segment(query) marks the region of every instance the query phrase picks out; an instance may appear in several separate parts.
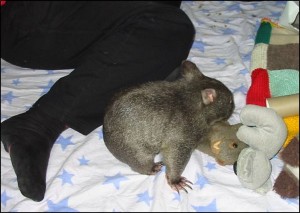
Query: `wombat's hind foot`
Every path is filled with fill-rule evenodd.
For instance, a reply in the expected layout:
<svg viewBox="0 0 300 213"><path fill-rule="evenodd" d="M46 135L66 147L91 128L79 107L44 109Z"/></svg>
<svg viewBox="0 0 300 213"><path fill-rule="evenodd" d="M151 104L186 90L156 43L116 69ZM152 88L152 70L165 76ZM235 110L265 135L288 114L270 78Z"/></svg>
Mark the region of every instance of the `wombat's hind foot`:
<svg viewBox="0 0 300 213"><path fill-rule="evenodd" d="M164 165L162 161L154 163L154 167L153 165L150 175L154 175L161 171L161 169Z"/></svg>
<svg viewBox="0 0 300 213"><path fill-rule="evenodd" d="M172 189L177 191L179 194L179 190L184 190L187 194L188 192L186 188L187 187L191 189L192 191L192 187L189 184L193 185L193 183L188 180L184 177L179 177L181 178L177 181L173 181L172 183L166 175L168 183L171 187Z"/></svg>

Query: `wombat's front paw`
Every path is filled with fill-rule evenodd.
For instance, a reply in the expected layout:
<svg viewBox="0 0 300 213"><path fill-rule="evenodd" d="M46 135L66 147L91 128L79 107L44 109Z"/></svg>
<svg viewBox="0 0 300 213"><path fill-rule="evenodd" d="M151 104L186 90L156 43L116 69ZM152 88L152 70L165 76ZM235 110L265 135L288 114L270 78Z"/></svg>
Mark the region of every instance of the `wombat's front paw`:
<svg viewBox="0 0 300 213"><path fill-rule="evenodd" d="M161 171L161 169L164 165L162 161L158 162L156 162L152 168L150 175L154 175L159 172Z"/></svg>
<svg viewBox="0 0 300 213"><path fill-rule="evenodd" d="M177 191L179 194L179 190L183 190L187 193L188 193L187 189L184 187L187 187L191 189L192 191L192 187L188 184L194 184L188 180L184 177L179 177L181 178L177 181L170 181L170 180L166 174L166 176L167 180L169 185L170 185L172 189Z"/></svg>

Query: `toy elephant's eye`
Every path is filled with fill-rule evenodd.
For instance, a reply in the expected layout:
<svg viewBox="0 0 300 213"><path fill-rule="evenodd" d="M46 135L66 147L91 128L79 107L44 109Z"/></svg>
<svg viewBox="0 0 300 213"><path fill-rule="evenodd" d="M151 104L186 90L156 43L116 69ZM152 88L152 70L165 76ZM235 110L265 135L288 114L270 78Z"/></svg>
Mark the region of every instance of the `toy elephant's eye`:
<svg viewBox="0 0 300 213"><path fill-rule="evenodd" d="M238 147L238 144L234 142L233 142L229 144L230 148L234 148L234 149Z"/></svg>

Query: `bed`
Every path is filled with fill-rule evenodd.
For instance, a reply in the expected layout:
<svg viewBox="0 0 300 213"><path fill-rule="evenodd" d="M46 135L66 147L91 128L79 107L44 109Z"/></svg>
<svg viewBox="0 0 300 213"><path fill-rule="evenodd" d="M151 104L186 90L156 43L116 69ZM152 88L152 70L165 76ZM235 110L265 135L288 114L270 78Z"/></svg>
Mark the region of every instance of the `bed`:
<svg viewBox="0 0 300 213"><path fill-rule="evenodd" d="M193 184L193 189L179 194L171 189L166 180L164 166L161 172L153 176L142 175L133 171L126 165L117 160L107 149L103 141L102 125L88 135L84 136L70 128L60 135L53 147L49 162L47 174L47 190L44 199L40 202L35 202L25 197L19 192L15 174L8 154L1 142L1 212L20 212L24 211L51 212L90 212L94 211L111 212L147 212L151 211L186 212L254 212L258 211L299 212L299 198L283 199L272 190L263 195L242 186L231 165L221 166L210 156L197 150L193 152L190 160L183 173ZM251 55L254 45L254 40L262 18L266 17L278 21L287 1L259 1L255 2L235 1L184 1L181 7L191 19L196 29L196 36L188 58L195 63L205 75L216 78L224 83L233 92L236 106L233 114L229 120L231 124L240 122L239 113L246 103L246 96L251 83L250 69ZM25 111L60 78L68 74L72 70L33 70L15 66L1 59L1 122L10 117ZM276 155L271 161L272 165L271 179L274 181L283 167L283 161Z"/></svg>

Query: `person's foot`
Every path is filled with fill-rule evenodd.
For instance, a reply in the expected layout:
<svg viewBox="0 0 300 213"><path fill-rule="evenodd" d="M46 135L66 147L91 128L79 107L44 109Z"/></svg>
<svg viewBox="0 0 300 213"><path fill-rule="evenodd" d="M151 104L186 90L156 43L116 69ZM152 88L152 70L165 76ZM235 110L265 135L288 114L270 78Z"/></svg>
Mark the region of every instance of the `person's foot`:
<svg viewBox="0 0 300 213"><path fill-rule="evenodd" d="M32 108L24 113L12 117L6 120L1 123L1 140L6 150L10 155L12 164L17 177L19 189L24 196L36 201L41 201L44 197L46 186L46 174L50 152L54 143L63 130L66 128L64 124L59 121L54 119L34 108Z"/></svg>

